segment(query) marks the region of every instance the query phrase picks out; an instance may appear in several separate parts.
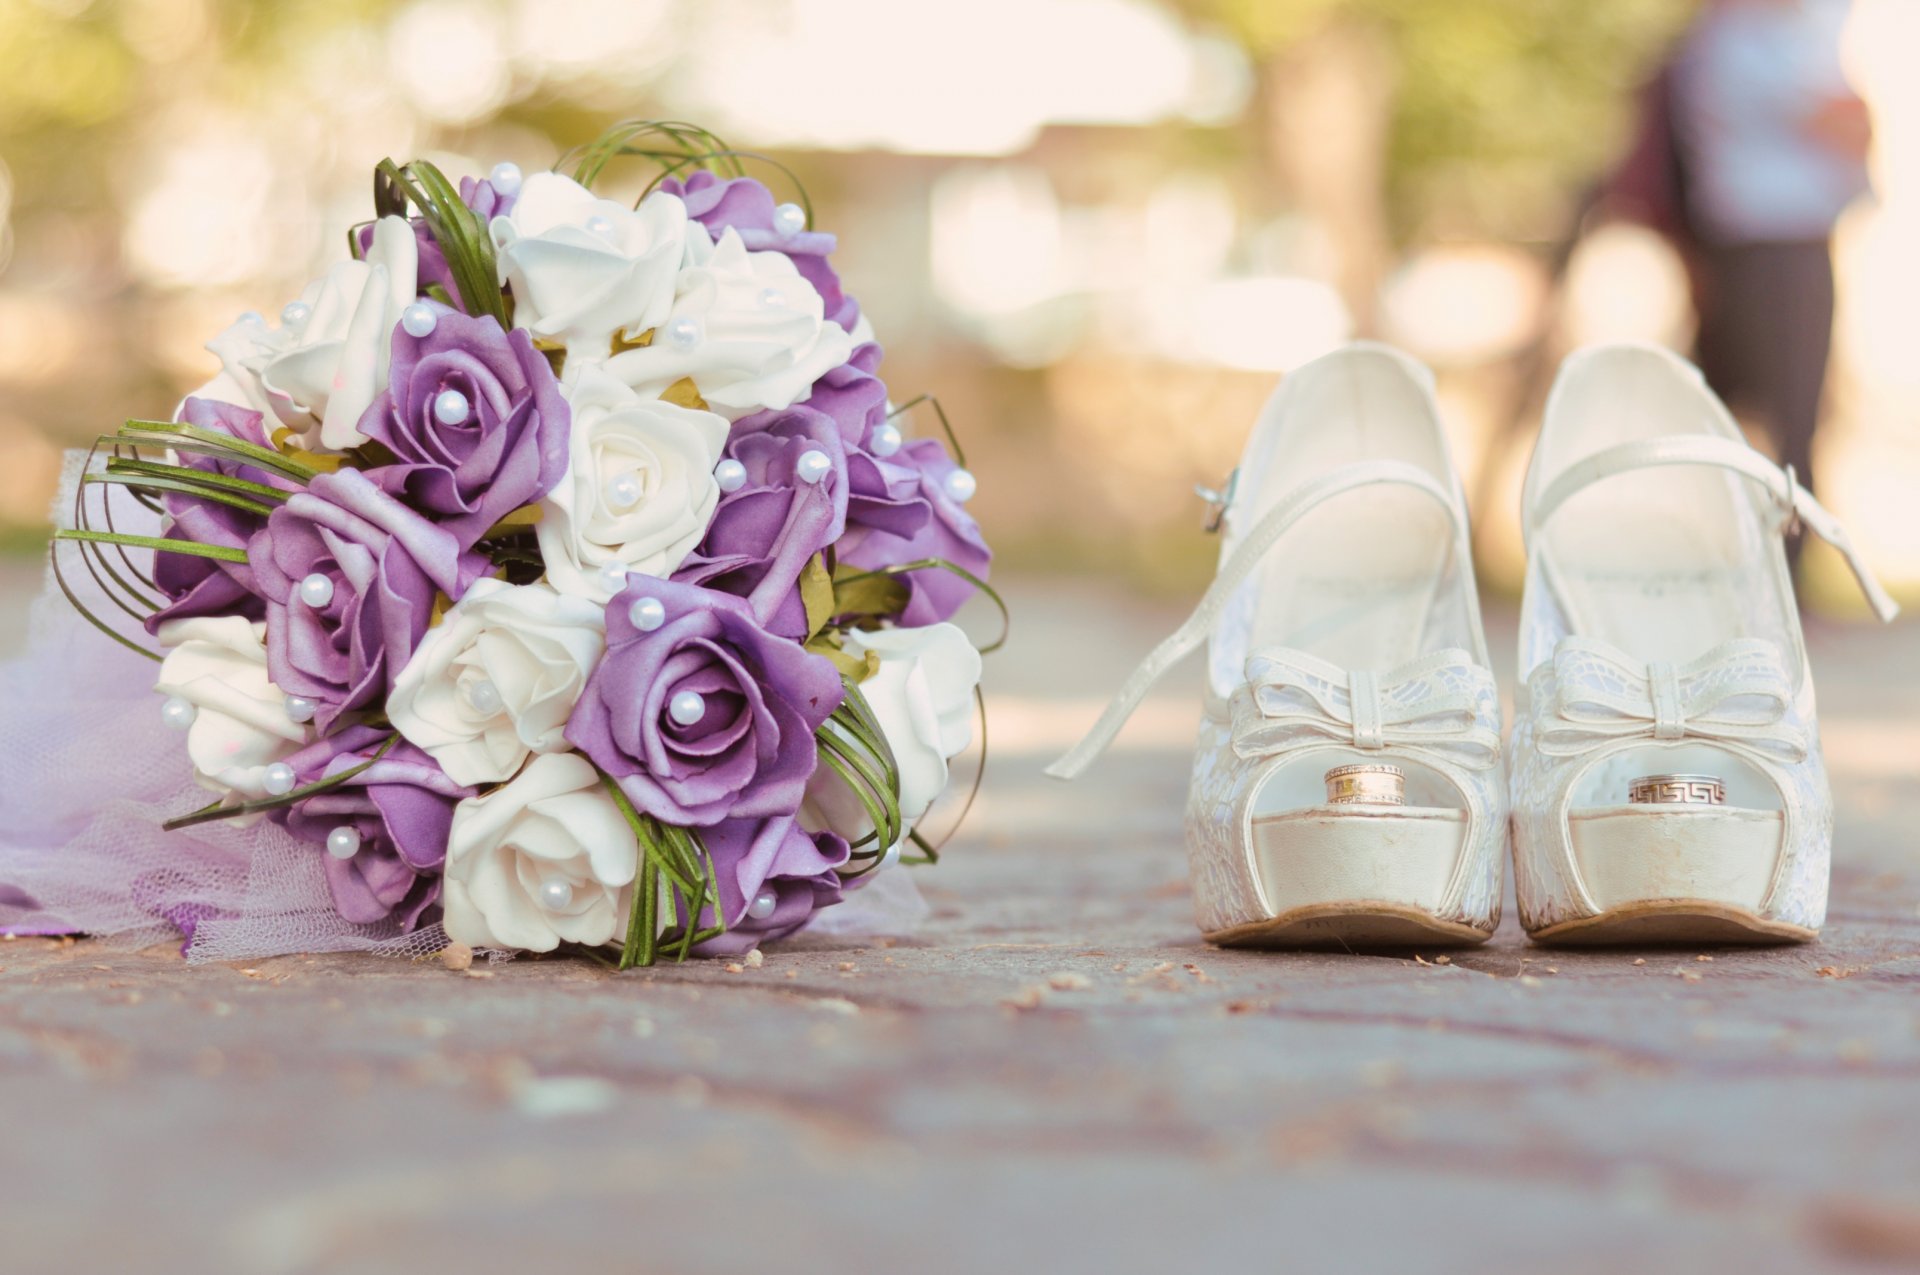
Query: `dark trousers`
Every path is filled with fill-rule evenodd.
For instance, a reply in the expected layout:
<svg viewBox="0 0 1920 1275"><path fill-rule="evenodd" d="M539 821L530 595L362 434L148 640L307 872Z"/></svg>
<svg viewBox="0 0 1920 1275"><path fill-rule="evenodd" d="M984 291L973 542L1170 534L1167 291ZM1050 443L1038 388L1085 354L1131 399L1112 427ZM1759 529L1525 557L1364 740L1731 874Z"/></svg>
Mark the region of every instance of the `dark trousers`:
<svg viewBox="0 0 1920 1275"><path fill-rule="evenodd" d="M1816 490L1812 453L1829 358L1835 296L1830 244L1824 240L1707 246L1703 251L1698 344L1699 363L1710 385L1736 411L1757 419L1771 435L1781 463L1792 465L1802 485ZM1799 544L1796 536L1788 551L1797 565Z"/></svg>

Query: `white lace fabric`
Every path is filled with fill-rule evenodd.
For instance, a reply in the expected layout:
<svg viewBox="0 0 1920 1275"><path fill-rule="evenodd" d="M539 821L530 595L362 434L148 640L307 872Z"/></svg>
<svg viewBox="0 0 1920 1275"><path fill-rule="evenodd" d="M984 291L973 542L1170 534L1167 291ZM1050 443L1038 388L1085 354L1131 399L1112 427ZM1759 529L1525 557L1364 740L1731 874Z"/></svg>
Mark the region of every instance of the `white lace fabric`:
<svg viewBox="0 0 1920 1275"><path fill-rule="evenodd" d="M1590 640L1563 635L1552 659L1538 663L1528 681L1511 744L1511 776L1516 892L1523 925L1532 931L1599 914L1574 862L1568 818L1582 780L1607 758L1630 750L1706 744L1737 758L1768 781L1778 794L1784 816L1781 856L1761 915L1788 924L1817 930L1825 919L1833 810L1804 675L1800 694L1793 694L1781 652L1771 644L1751 638L1729 642L1686 666L1686 672L1656 670ZM1656 704L1655 687L1668 678L1678 684L1678 713L1670 703Z"/></svg>
<svg viewBox="0 0 1920 1275"><path fill-rule="evenodd" d="M1493 674L1464 649L1442 650L1383 673L1344 670L1304 652L1268 647L1248 658L1245 684L1231 697L1225 716L1210 714L1200 728L1186 814L1186 831L1197 918L1204 932L1215 933L1270 917L1250 859L1252 822L1261 790L1279 769L1319 751L1333 764L1358 750L1370 760L1412 762L1444 778L1458 794L1468 823L1460 858L1439 914L1442 919L1488 931L1498 923L1505 844L1507 791L1499 754L1500 710Z"/></svg>

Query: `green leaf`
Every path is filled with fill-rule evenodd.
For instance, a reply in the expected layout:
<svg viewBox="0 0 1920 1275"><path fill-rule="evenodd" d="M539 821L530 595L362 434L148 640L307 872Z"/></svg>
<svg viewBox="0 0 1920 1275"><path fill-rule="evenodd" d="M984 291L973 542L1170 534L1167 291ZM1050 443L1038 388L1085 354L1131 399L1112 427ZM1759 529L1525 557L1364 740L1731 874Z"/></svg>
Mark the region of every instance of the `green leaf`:
<svg viewBox="0 0 1920 1275"><path fill-rule="evenodd" d="M904 611L911 597L910 589L897 578L883 574L843 569L836 576L833 586L832 614L837 617L892 618Z"/></svg>
<svg viewBox="0 0 1920 1275"><path fill-rule="evenodd" d="M711 907L716 917L720 916L719 892L710 856L694 831L664 824L636 808L612 776L601 771L602 783L634 834L638 846L634 895L618 968L622 970L654 964L659 957L663 907L670 926L676 925L680 933L675 959L685 960L695 944L724 931L724 926L700 930L697 923L702 911ZM686 909L686 922L679 925L672 892L663 898L661 891L663 875L681 893Z"/></svg>
<svg viewBox="0 0 1920 1275"><path fill-rule="evenodd" d="M799 579L799 590L803 604L809 639L822 631L835 615L835 585L825 565L823 555L817 555L804 566Z"/></svg>
<svg viewBox="0 0 1920 1275"><path fill-rule="evenodd" d="M232 562L244 563L248 560L245 550L156 537L73 529L63 529L55 532L55 539L120 545Z"/></svg>

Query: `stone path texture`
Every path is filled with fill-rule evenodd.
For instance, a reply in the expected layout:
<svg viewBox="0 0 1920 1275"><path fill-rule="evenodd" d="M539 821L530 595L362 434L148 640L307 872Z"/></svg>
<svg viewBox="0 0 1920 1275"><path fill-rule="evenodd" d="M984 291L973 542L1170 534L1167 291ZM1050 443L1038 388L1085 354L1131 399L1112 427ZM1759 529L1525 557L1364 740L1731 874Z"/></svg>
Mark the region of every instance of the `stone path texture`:
<svg viewBox="0 0 1920 1275"><path fill-rule="evenodd" d="M995 746L987 793L939 867L916 875L933 911L917 932L894 939L801 938L749 965L704 963L617 975L580 960L522 960L464 971L364 957L296 957L189 968L171 951L19 939L0 948L0 1270L101 1272L1016 1271L1804 1271L1920 1268L1920 627L1815 626L1810 634L1840 812L1834 912L1825 938L1808 948L1560 952L1530 947L1510 916L1494 943L1471 953L1382 956L1251 954L1206 948L1190 923L1178 824L1193 706L1178 675L1088 781L1062 788L1038 773L1178 614L1085 584L1016 585L1016 643L988 666Z"/></svg>

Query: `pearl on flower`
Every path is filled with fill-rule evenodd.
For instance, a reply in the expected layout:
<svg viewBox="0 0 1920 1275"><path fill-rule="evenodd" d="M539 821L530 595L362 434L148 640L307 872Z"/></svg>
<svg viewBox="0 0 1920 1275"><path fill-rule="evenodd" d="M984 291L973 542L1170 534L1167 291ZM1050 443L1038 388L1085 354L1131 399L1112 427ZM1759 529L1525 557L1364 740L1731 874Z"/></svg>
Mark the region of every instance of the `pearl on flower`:
<svg viewBox="0 0 1920 1275"><path fill-rule="evenodd" d="M192 725L197 715L197 710L191 703L177 696L169 696L164 701L161 710L162 721L167 727L177 730L184 730Z"/></svg>
<svg viewBox="0 0 1920 1275"><path fill-rule="evenodd" d="M774 214L774 227L777 233L783 237L789 237L798 233L806 227L806 211L799 205L792 203L783 203L776 208Z"/></svg>
<svg viewBox="0 0 1920 1275"><path fill-rule="evenodd" d="M403 309L400 320L403 331L416 338L423 338L431 334L437 326L437 313L432 306L424 302L416 301Z"/></svg>
<svg viewBox="0 0 1920 1275"><path fill-rule="evenodd" d="M446 425L457 425L467 421L471 413L471 405L466 395L457 389L450 388L441 391L433 400L433 412L437 420Z"/></svg>
<svg viewBox="0 0 1920 1275"><path fill-rule="evenodd" d="M603 488L603 497L610 508L623 511L630 509L640 501L643 493L639 479L632 472L623 472L610 479Z"/></svg>
<svg viewBox="0 0 1920 1275"><path fill-rule="evenodd" d="M601 589L609 594L617 594L624 588L629 571L628 565L620 561L614 561L602 565L597 571L597 579Z"/></svg>
<svg viewBox="0 0 1920 1275"><path fill-rule="evenodd" d="M335 587L331 578L322 573L316 572L303 578L297 587L299 600L309 607L317 610L326 607L333 599Z"/></svg>
<svg viewBox="0 0 1920 1275"><path fill-rule="evenodd" d="M629 606L628 617L633 626L643 632L651 632L660 628L667 618L665 606L660 599L650 596L637 599Z"/></svg>
<svg viewBox="0 0 1920 1275"><path fill-rule="evenodd" d="M588 231L603 238L610 238L614 232L614 224L606 216L595 216L588 219L585 225Z"/></svg>
<svg viewBox="0 0 1920 1275"><path fill-rule="evenodd" d="M897 841L886 852L883 856L875 871L883 870L896 865L901 861L903 850L904 841Z"/></svg>
<svg viewBox="0 0 1920 1275"><path fill-rule="evenodd" d="M265 326L265 317L256 311L248 310L239 315L237 322L250 326Z"/></svg>
<svg viewBox="0 0 1920 1275"><path fill-rule="evenodd" d="M665 329L665 336L668 343L675 348L684 351L690 351L698 345L702 338L702 329L699 321L689 316L683 316L669 322Z"/></svg>
<svg viewBox="0 0 1920 1275"><path fill-rule="evenodd" d="M362 837L358 830L348 824L333 828L329 833L326 842L326 848L329 855L338 860L347 860L353 858L362 845Z"/></svg>
<svg viewBox="0 0 1920 1275"><path fill-rule="evenodd" d="M903 437L898 427L890 423L883 423L873 430L869 440L869 449L873 455L883 458L890 457L898 453L903 445Z"/></svg>
<svg viewBox="0 0 1920 1275"><path fill-rule="evenodd" d="M282 796L292 791L295 786L297 777L292 767L284 762L275 762L266 767L262 776L262 785L266 792L274 796Z"/></svg>
<svg viewBox="0 0 1920 1275"><path fill-rule="evenodd" d="M977 481L970 471L963 469L956 469L948 474L944 482L945 491L951 499L957 502L964 503L972 498L977 489Z"/></svg>
<svg viewBox="0 0 1920 1275"><path fill-rule="evenodd" d="M288 696L285 701L285 711L291 721L302 724L312 721L317 714L318 704L314 699L298 696Z"/></svg>
<svg viewBox="0 0 1920 1275"><path fill-rule="evenodd" d="M570 906L573 900L574 890L570 882L560 877L548 877L542 881L539 887L540 902L549 911L556 912L564 910Z"/></svg>
<svg viewBox="0 0 1920 1275"><path fill-rule="evenodd" d="M781 309L786 307L787 299L784 293L778 288L768 287L761 292L759 300L762 307L768 309Z"/></svg>
<svg viewBox="0 0 1920 1275"><path fill-rule="evenodd" d="M727 459L721 461L714 470L714 477L719 488L724 493L732 493L741 489L746 483L748 475L744 465L737 460Z"/></svg>
<svg viewBox="0 0 1920 1275"><path fill-rule="evenodd" d="M504 704L501 693L491 680L479 679L466 684L465 697L469 705L477 712L489 716L499 713Z"/></svg>
<svg viewBox="0 0 1920 1275"><path fill-rule="evenodd" d="M499 194L510 196L517 194L523 184L523 174L518 165L510 162L501 162L493 167L489 175L489 182Z"/></svg>
<svg viewBox="0 0 1920 1275"><path fill-rule="evenodd" d="M770 889L763 889L757 892L747 909L747 915L756 920L764 920L770 917L777 908L778 898L776 892Z"/></svg>
<svg viewBox="0 0 1920 1275"><path fill-rule="evenodd" d="M690 726L698 722L705 715L706 707L704 698L700 693L693 691L681 691L674 695L669 704L669 715L674 722L682 726Z"/></svg>
<svg viewBox="0 0 1920 1275"><path fill-rule="evenodd" d="M801 481L810 485L819 483L830 471L832 467L831 459L822 451L811 449L802 453L796 464L796 474Z"/></svg>
<svg viewBox="0 0 1920 1275"><path fill-rule="evenodd" d="M287 304L281 311L282 327L293 327L303 324L309 317L311 313L311 307L303 302L295 301Z"/></svg>

